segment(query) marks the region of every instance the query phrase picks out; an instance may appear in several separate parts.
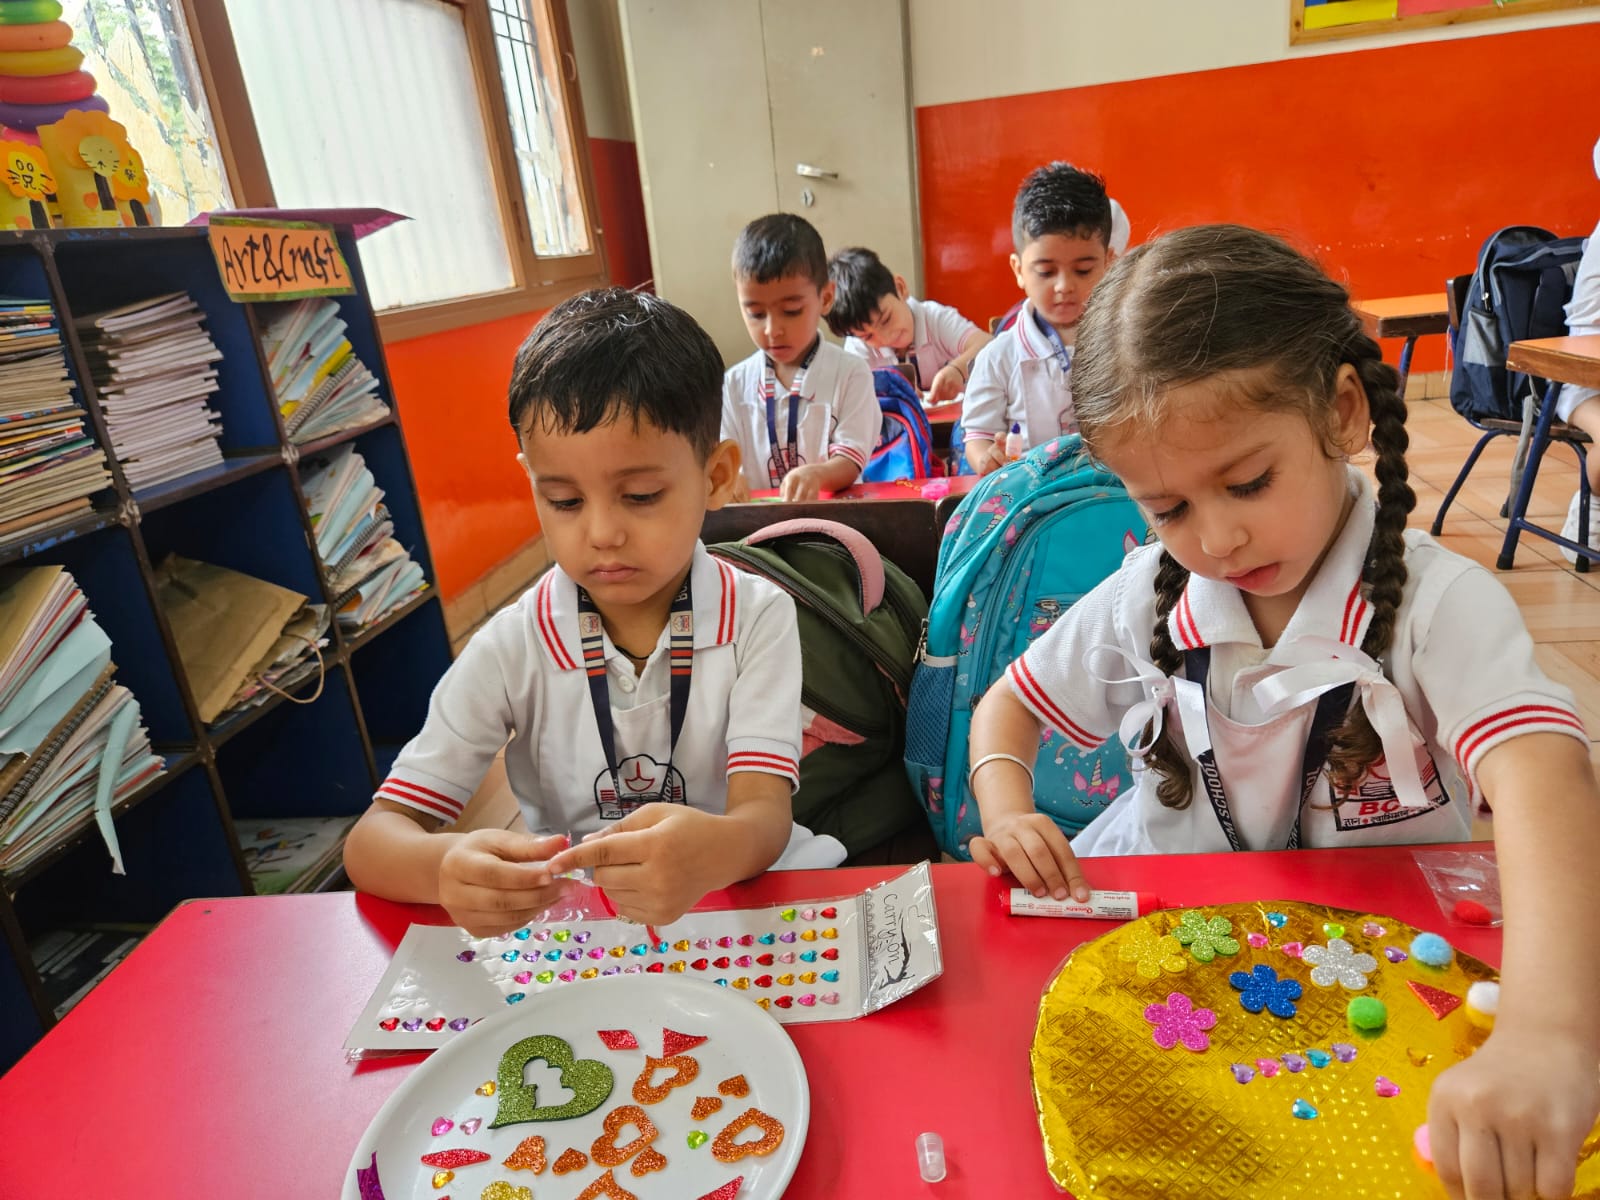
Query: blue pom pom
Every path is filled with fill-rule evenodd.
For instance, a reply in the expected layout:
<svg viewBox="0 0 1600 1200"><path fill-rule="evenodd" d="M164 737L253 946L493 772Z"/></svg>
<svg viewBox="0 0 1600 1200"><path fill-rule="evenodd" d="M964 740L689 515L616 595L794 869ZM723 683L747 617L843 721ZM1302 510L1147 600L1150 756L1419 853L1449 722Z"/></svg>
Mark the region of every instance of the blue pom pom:
<svg viewBox="0 0 1600 1200"><path fill-rule="evenodd" d="M1435 933L1425 932L1418 935L1410 944L1410 951L1413 958L1427 965L1440 968L1449 966L1452 961L1454 952L1449 942L1443 937Z"/></svg>

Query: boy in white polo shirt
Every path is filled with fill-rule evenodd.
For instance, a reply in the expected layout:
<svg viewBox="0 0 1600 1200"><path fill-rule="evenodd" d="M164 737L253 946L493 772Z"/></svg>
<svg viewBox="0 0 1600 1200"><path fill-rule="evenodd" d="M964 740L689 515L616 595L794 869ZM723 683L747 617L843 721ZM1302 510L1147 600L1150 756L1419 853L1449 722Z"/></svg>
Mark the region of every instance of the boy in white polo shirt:
<svg viewBox="0 0 1600 1200"><path fill-rule="evenodd" d="M911 296L905 278L892 273L872 250L854 246L835 253L828 263L829 279L836 289L834 302L825 319L834 335L845 338L844 350L864 358L872 369L901 366L908 368L914 384L930 406L956 401L964 391L974 357L992 338L953 307Z"/></svg>
<svg viewBox="0 0 1600 1200"><path fill-rule="evenodd" d="M775 585L711 559L697 539L706 512L728 501L739 471L739 447L717 438L721 355L689 315L652 295L611 288L585 293L560 305L538 324L517 354L510 390L510 415L554 567L515 604L491 618L437 685L423 730L406 746L346 843L345 864L357 887L398 900L441 903L462 927L481 936L517 927L551 906L564 887L560 874L586 865L620 914L654 924L670 922L711 891L759 873L777 861L794 834L790 802L800 750L800 650L793 601ZM490 828L461 834L435 832L456 819L502 748L509 782L533 835ZM568 849L568 833L590 839Z"/></svg>
<svg viewBox="0 0 1600 1200"><path fill-rule="evenodd" d="M1009 263L1027 299L1013 326L979 353L966 390L963 418L967 460L979 475L989 474L1005 463L1004 442L1010 429L1019 428L1025 449L1077 430L1070 385L1072 347L1090 292L1111 264L1112 210L1101 178L1065 162L1055 162L1031 172L1017 192L1012 220L1015 251Z"/></svg>
<svg viewBox="0 0 1600 1200"><path fill-rule="evenodd" d="M727 370L723 386L722 436L738 443L743 459L743 474L735 488L734 500L748 499L749 491L776 487L784 500L811 500L822 491L840 491L855 482L877 443L882 421L870 370L861 359L822 339L818 326L835 298L821 237L807 221L791 214L771 214L749 223L739 235L733 253L733 273L741 310L758 352Z"/></svg>

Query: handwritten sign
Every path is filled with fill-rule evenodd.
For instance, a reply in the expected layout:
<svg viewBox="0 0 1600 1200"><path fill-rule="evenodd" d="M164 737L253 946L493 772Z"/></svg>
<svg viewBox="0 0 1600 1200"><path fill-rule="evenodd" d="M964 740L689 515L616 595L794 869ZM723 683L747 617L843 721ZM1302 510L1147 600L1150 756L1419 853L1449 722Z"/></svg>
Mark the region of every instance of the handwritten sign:
<svg viewBox="0 0 1600 1200"><path fill-rule="evenodd" d="M332 227L315 223L215 217L209 221L209 239L225 289L236 302L285 300L316 296L352 294L356 288Z"/></svg>

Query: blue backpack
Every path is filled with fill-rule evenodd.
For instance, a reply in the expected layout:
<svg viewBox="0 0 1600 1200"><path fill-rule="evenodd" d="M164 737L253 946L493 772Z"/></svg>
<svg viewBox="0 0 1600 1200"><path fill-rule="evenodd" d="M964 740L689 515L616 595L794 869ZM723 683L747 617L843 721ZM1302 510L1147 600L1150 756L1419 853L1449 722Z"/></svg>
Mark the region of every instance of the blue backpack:
<svg viewBox="0 0 1600 1200"><path fill-rule="evenodd" d="M968 840L982 830L978 810L967 789L968 739L973 710L987 689L1058 617L1119 567L1126 553L1144 540L1148 527L1116 477L1092 465L1076 434L1050 441L986 478L964 499L945 530L923 644L912 681L907 722L906 762L913 789L925 807L941 849L966 861ZM1082 752L1057 732L1048 729L1036 763L1035 802L1069 837L1077 833L1131 783L1124 748L1114 738L1092 752Z"/></svg>
<svg viewBox="0 0 1600 1200"><path fill-rule="evenodd" d="M880 368L873 371L875 388L882 416L880 439L860 476L862 481L887 482L904 479L923 479L943 474L943 464L933 452L931 428L917 392L901 373L893 368Z"/></svg>
<svg viewBox="0 0 1600 1200"><path fill-rule="evenodd" d="M1585 240L1580 237L1559 238L1547 230L1532 226L1511 226L1494 233L1482 246L1456 336L1450 396L1453 407L1471 422L1494 418L1521 421L1524 398L1531 393L1537 401L1543 394L1546 382L1506 370L1507 348L1517 340L1562 336L1567 332L1565 313Z"/></svg>

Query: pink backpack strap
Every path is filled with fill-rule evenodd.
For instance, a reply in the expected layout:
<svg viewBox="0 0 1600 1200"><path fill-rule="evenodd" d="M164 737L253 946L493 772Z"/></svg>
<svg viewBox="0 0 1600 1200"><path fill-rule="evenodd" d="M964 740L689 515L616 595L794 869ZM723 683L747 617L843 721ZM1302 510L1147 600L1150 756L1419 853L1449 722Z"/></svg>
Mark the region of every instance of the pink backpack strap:
<svg viewBox="0 0 1600 1200"><path fill-rule="evenodd" d="M756 545L787 536L802 534L814 534L836 541L849 552L856 566L862 587L862 605L864 614L871 614L882 602L885 585L885 575L882 559L876 548L862 533L844 524L820 519L795 519L769 525L749 535L743 541L748 545Z"/></svg>

